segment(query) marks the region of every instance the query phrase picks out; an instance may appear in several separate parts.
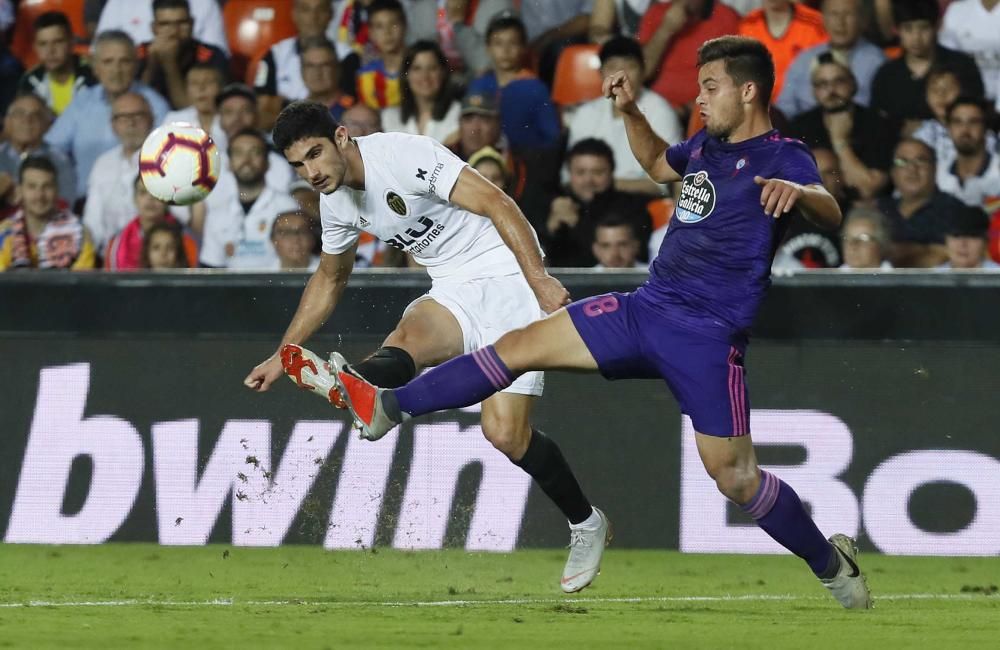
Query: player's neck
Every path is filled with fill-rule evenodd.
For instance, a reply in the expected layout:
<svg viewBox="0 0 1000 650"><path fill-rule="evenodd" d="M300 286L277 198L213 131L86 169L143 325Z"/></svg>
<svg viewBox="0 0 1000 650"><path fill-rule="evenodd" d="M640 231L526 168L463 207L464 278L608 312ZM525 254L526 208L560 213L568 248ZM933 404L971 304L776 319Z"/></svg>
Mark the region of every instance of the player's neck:
<svg viewBox="0 0 1000 650"><path fill-rule="evenodd" d="M351 138L345 147L342 151L345 163L345 175L342 184L356 190L365 190L365 171L363 159L355 139Z"/></svg>
<svg viewBox="0 0 1000 650"><path fill-rule="evenodd" d="M766 112L754 112L745 119L742 124L731 132L725 141L731 144L735 144L758 137L767 133L773 129L768 113Z"/></svg>

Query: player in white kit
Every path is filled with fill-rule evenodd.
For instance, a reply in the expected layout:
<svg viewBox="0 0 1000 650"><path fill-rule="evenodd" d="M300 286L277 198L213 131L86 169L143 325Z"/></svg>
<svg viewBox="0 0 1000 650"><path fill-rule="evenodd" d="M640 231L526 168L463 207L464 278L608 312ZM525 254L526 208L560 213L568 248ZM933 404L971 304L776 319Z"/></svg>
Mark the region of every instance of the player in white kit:
<svg viewBox="0 0 1000 650"><path fill-rule="evenodd" d="M335 406L344 408L328 362L300 346L323 325L339 301L352 270L359 234L364 231L409 254L429 271L433 287L406 308L398 325L374 354L351 368L370 382L383 387L399 387L410 381L420 370L493 343L505 333L539 319L569 302L568 291L546 272L536 234L513 200L435 140L427 137L393 133L351 138L320 103L294 102L280 113L273 131L274 143L301 177L321 192L322 252L319 266L308 282L298 308L275 354L251 370L244 385L262 393L285 371L300 386L314 391ZM527 373L507 389L482 403L482 428L485 438L536 481L570 521L570 553L560 585L567 593L582 590L598 575L604 546L610 539L610 524L602 512L590 505L556 443L531 426L530 419L534 398L542 394L543 373Z"/></svg>

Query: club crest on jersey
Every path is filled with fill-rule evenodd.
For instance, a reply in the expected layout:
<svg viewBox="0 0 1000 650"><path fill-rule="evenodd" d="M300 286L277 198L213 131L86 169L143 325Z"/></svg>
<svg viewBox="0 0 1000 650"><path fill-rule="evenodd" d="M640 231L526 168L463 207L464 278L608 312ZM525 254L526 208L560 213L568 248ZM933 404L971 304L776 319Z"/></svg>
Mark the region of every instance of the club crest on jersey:
<svg viewBox="0 0 1000 650"><path fill-rule="evenodd" d="M404 217L408 215L408 207L403 198L392 190L387 190L385 197L386 202L388 206L392 211L401 216Z"/></svg>
<svg viewBox="0 0 1000 650"><path fill-rule="evenodd" d="M697 223L711 215L716 204L716 191L707 173L703 170L696 173L688 174L683 179L681 194L676 206L675 213L676 218L683 223Z"/></svg>

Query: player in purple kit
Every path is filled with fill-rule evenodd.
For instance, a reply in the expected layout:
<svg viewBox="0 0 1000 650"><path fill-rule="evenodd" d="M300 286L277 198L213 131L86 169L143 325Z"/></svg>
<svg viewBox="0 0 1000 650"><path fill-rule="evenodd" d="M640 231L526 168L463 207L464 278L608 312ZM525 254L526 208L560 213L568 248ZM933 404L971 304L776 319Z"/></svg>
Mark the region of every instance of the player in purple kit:
<svg viewBox="0 0 1000 650"><path fill-rule="evenodd" d="M576 302L531 325L504 335L494 344L443 364L399 389L383 390L366 383L336 352L331 358L336 380L366 438L377 439L406 419L426 413L474 404L509 385L516 376L531 370L598 370L609 379L662 378L694 424L700 458L722 494L742 507L767 534L803 559L844 608L870 608L873 600L856 562L855 541L843 534L825 539L791 487L757 465L749 428L749 401L743 373L748 331L769 286L771 259L793 209L821 227L834 228L842 221L838 204L822 185L814 159L802 142L781 138L769 123L768 107L774 80L773 60L758 40L728 36L706 42L699 50L699 110L707 128L688 140L669 147L657 136L635 104L635 91L624 74L617 73L605 79L604 92L623 113L632 153L657 183L683 181L682 193L648 281L631 294L612 293Z"/></svg>

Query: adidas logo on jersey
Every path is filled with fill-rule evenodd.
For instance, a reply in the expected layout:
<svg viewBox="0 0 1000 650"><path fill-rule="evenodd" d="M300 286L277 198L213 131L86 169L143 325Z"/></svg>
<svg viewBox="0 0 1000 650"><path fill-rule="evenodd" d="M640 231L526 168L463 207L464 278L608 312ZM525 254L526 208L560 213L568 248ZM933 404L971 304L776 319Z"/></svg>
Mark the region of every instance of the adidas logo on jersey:
<svg viewBox="0 0 1000 650"><path fill-rule="evenodd" d="M363 216L360 216L360 226L363 227L368 227L371 225L369 221Z"/></svg>

